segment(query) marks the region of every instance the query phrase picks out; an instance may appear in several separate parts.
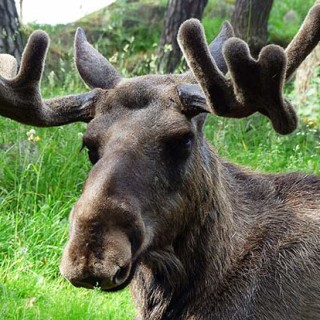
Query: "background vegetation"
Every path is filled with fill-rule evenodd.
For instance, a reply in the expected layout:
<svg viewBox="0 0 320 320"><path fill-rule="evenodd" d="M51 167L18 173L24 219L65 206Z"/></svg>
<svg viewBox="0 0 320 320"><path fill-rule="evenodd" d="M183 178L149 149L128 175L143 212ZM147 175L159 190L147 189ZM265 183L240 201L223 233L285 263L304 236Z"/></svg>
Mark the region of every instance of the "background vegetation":
<svg viewBox="0 0 320 320"><path fill-rule="evenodd" d="M7 119L0 118L0 311L0 319L133 319L134 311L128 290L115 294L105 294L97 290L89 291L74 288L59 276L58 268L63 246L67 240L69 211L81 192L82 185L90 168L85 152L80 152L82 134L85 130L85 124L75 124L63 127L44 129L35 129L17 124ZM298 130L290 136L284 137L275 134L267 120L258 116L243 120L226 120L211 116L207 122L206 135L222 156L251 169L266 172L281 172L300 171L320 174L319 156L320 152L320 111L312 114L312 119L305 111L310 107L319 106L319 70L310 89L310 96L302 111L303 117ZM149 1L145 0L125 6L123 1L119 0L111 7L84 18L76 24L86 28L90 40L126 75L133 75L154 72L156 57L154 53L160 34L164 9L166 1ZM48 61L48 67L43 80L43 93L45 97L82 91L86 89L77 75L72 60L72 39L75 28L73 24L65 26L40 26L47 30L53 40ZM270 41L276 41L285 45L296 32L313 0L276 0L270 18ZM211 39L218 31L223 20L231 16L231 5L220 0L210 0L203 19L207 35ZM284 21L284 17L289 10L294 10L297 18L289 23ZM286 92L294 101L295 95L290 84ZM26 33L39 26L25 26Z"/></svg>

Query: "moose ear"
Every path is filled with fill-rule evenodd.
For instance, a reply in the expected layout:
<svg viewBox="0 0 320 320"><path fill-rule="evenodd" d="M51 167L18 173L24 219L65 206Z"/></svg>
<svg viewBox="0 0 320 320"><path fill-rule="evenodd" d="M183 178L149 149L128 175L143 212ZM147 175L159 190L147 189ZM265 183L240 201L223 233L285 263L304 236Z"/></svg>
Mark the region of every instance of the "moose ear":
<svg viewBox="0 0 320 320"><path fill-rule="evenodd" d="M177 86L178 93L181 103L182 107L181 108L181 112L186 115L190 119L202 113L210 113L210 110L207 105L205 96L201 89L199 85L193 84L181 84Z"/></svg>
<svg viewBox="0 0 320 320"><path fill-rule="evenodd" d="M84 82L92 88L108 89L112 88L120 81L122 77L119 72L115 69L109 61L105 58L95 49L90 45L86 38L84 31L80 28L78 28L76 33L75 40L75 47L76 65L79 72Z"/></svg>

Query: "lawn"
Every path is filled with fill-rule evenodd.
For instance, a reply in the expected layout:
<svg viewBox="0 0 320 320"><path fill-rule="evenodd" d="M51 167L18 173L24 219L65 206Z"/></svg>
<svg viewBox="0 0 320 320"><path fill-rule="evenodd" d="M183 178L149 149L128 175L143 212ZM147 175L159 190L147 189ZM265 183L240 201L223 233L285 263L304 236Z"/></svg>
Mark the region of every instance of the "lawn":
<svg viewBox="0 0 320 320"><path fill-rule="evenodd" d="M81 134L84 130L84 125L80 124L60 128L36 129L34 136L34 142L28 141L27 132L30 136L30 127L19 125L1 117L0 124L0 236L0 319L128 319L132 319L134 312L129 296L128 290L115 294L107 294L97 291L90 291L75 289L60 276L58 268L62 250L67 239L69 211L81 192L82 184L90 167L85 152L80 153L81 141Z"/></svg>

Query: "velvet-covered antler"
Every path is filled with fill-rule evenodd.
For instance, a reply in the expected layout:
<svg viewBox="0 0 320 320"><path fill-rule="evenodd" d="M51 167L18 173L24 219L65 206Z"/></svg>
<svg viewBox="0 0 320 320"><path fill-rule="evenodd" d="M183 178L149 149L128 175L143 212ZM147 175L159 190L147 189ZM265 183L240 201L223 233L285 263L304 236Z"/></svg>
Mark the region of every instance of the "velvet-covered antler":
<svg viewBox="0 0 320 320"><path fill-rule="evenodd" d="M0 114L22 123L38 126L54 126L77 121L89 121L92 117L91 112L91 108L96 98L96 91L54 99L46 100L42 99L40 91L40 83L44 65L49 39L46 33L42 31L36 31L30 37L22 57L21 66L18 74L16 76L16 62L13 57L6 55L0 55L1 74L0 79Z"/></svg>
<svg viewBox="0 0 320 320"><path fill-rule="evenodd" d="M311 8L305 20L300 29L296 35L290 43L285 50L286 54L288 58L288 64L287 68L286 79L289 79L299 66L311 52L320 41L320 3L318 0L315 5Z"/></svg>
<svg viewBox="0 0 320 320"><path fill-rule="evenodd" d="M107 89L112 88L123 78L120 74L112 65L109 61L105 58L95 49L92 46L87 40L84 31L80 28L78 28L76 33L75 40L75 55L77 68L79 72L81 77L89 87L94 88L98 88Z"/></svg>
<svg viewBox="0 0 320 320"><path fill-rule="evenodd" d="M6 54L0 54L0 115L4 116L25 124L48 127L61 125L79 121L89 122L94 116L96 103L103 90L95 89L86 93L55 98L56 99L42 99L40 88L40 83L44 67L45 59L49 41L48 35L42 31L36 31L30 36L22 57L21 68L16 76L17 64L15 58ZM76 35L75 43L77 67L81 75L85 82L94 88L108 89L115 85L121 78L120 74L114 69L108 61L104 58L87 42L83 31L79 29Z"/></svg>
<svg viewBox="0 0 320 320"><path fill-rule="evenodd" d="M190 19L181 26L178 36L180 46L194 75L206 96L208 103L215 114L226 117L241 118L259 112L269 117L275 130L281 134L291 133L297 127L297 117L292 105L283 96L283 86L285 82L320 40L320 6L316 5L311 9L302 27L285 52L281 47L274 45L265 46L261 51L258 60L252 58L247 43L237 38L231 38L225 42L223 53L231 78L226 78L220 71L211 55L206 42L202 26L198 20ZM296 49L300 47L301 51Z"/></svg>

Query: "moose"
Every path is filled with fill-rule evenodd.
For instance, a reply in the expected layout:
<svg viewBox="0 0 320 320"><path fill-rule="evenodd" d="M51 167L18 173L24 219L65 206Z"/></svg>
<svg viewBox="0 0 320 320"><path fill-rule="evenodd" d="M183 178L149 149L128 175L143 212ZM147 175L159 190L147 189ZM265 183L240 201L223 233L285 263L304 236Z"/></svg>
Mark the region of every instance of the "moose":
<svg viewBox="0 0 320 320"><path fill-rule="evenodd" d="M62 275L74 286L88 288L100 287L104 291L117 291L129 285L137 308L137 319L217 319L221 320L268 319L320 319L320 176L297 173L281 174L261 174L250 172L219 157L204 136L203 130L208 112L225 117L242 118L258 112L270 119L275 130L281 134L288 134L297 128L297 118L294 108L283 95L283 85L320 40L320 5L314 5L296 36L285 50L273 44L263 48L257 60L252 57L245 42L233 36L233 30L229 22L224 23L217 38L208 46L200 22L194 19L188 20L182 24L177 38L191 71L181 74L153 75L125 78L97 51L89 44L82 29L77 30L75 41L76 65L83 80L92 90L85 93L43 100L39 88L49 41L47 34L37 30L29 38L18 73L15 59L8 55L0 55L0 114L22 123L46 127L62 125L79 121L88 123L83 140L93 166L84 185L82 194L71 211L69 240L64 250L60 267Z"/></svg>

